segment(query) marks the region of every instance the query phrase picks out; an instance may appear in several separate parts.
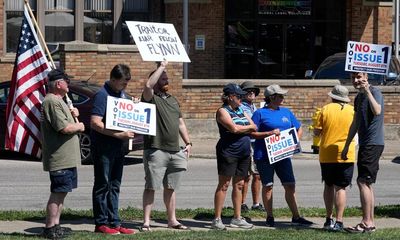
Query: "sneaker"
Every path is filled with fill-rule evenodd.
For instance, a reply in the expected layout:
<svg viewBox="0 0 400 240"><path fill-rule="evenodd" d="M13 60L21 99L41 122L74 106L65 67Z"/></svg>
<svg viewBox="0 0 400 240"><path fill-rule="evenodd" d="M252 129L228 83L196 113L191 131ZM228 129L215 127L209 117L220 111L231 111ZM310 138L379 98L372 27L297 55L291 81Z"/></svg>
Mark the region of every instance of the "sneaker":
<svg viewBox="0 0 400 240"><path fill-rule="evenodd" d="M117 230L120 234L135 234L135 231L132 229L125 228L121 226L119 226L113 229Z"/></svg>
<svg viewBox="0 0 400 240"><path fill-rule="evenodd" d="M249 211L249 207L245 204L242 204L241 207L241 212L248 212Z"/></svg>
<svg viewBox="0 0 400 240"><path fill-rule="evenodd" d="M334 226L335 225L335 221L331 218L326 218L326 220L323 226L323 229L327 230L331 230Z"/></svg>
<svg viewBox="0 0 400 240"><path fill-rule="evenodd" d="M241 218L235 219L237 218L232 218L230 223L230 227L237 228L249 229L253 228L253 224L248 223L242 216Z"/></svg>
<svg viewBox="0 0 400 240"><path fill-rule="evenodd" d="M266 219L266 226L269 227L274 227L275 225L274 217L268 216Z"/></svg>
<svg viewBox="0 0 400 240"><path fill-rule="evenodd" d="M341 222L336 221L334 225L331 229L328 230L338 232L344 231L343 223Z"/></svg>
<svg viewBox="0 0 400 240"><path fill-rule="evenodd" d="M213 219L212 222L211 227L212 229L221 230L226 230L226 226L225 226L220 218L215 218L217 219Z"/></svg>
<svg viewBox="0 0 400 240"><path fill-rule="evenodd" d="M262 204L258 203L260 204L254 205L251 207L251 210L260 211L265 211L265 209Z"/></svg>
<svg viewBox="0 0 400 240"><path fill-rule="evenodd" d="M294 218L292 218L292 225L310 225L314 224L313 222L309 221L302 217L300 217L296 219Z"/></svg>
<svg viewBox="0 0 400 240"><path fill-rule="evenodd" d="M63 234L63 232L59 230L59 229L56 224L55 226L48 228L44 228L43 233L42 231L41 235L43 238L52 239L61 239L67 236Z"/></svg>
<svg viewBox="0 0 400 240"><path fill-rule="evenodd" d="M99 225L101 226L96 226L95 228L95 232L100 233L101 233L112 235L116 235L121 233L117 230L113 228L111 228L106 225Z"/></svg>

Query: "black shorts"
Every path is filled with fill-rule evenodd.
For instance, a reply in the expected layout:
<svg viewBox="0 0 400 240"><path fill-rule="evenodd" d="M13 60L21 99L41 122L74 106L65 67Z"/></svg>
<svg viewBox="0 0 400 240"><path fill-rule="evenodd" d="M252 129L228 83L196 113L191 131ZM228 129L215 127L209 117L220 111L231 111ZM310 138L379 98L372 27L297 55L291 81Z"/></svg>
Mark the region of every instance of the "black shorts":
<svg viewBox="0 0 400 240"><path fill-rule="evenodd" d="M357 166L358 168L358 176L357 181L362 183L371 184L376 182L376 179L379 168L379 160L384 149L384 145L368 145L359 147L358 156Z"/></svg>
<svg viewBox="0 0 400 240"><path fill-rule="evenodd" d="M326 185L331 186L333 185L345 188L346 187L350 185L352 180L354 168L354 163L322 163L320 164L321 168L321 172L322 178Z"/></svg>
<svg viewBox="0 0 400 240"><path fill-rule="evenodd" d="M73 189L77 188L77 168L75 167L73 168L63 169L49 172L51 184L50 189L52 193L63 193L72 192L72 188Z"/></svg>
<svg viewBox="0 0 400 240"><path fill-rule="evenodd" d="M245 177L249 175L251 157L249 156L241 158L230 157L224 156L221 154L217 154L217 163L218 175L225 176L241 176Z"/></svg>

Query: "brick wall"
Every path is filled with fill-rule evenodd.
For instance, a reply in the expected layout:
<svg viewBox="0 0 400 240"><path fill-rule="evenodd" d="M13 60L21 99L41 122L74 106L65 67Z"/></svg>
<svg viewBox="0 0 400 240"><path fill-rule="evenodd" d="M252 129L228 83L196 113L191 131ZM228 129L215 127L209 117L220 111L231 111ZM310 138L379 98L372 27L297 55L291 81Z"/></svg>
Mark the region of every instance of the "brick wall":
<svg viewBox="0 0 400 240"><path fill-rule="evenodd" d="M278 84L289 91L285 99L284 106L288 107L295 113L297 118L304 121L310 120L314 113L316 108L331 102L330 98L327 94L335 84L339 84L339 80L326 80L322 81L308 80L263 80L251 79L261 89L260 94L256 100L256 105L259 106L264 97L264 88L271 84ZM215 119L215 112L222 103L221 98L223 86L230 82L235 82L239 84L247 80L208 79L185 79L183 82L184 101L181 105L186 118L193 119ZM400 86L378 86L384 95L385 107L385 123L390 124L400 124L400 112L397 110L400 105ZM349 91L352 102L357 92L352 86L347 86Z"/></svg>
<svg viewBox="0 0 400 240"><path fill-rule="evenodd" d="M86 80L90 78L90 82L94 82L103 85L106 80L109 79L109 74L111 70L115 65L120 63L128 65L131 69L132 80L128 86L127 92L134 96L140 96L145 82L148 78L148 75L157 68L154 62L143 62L136 46L124 45L101 45L86 43L69 43L60 45L61 55L60 53L61 67L62 68L66 69L67 73L74 76L74 79L79 80ZM171 92L180 99L182 95L180 90L182 83L182 63L170 63L167 71L172 89Z"/></svg>
<svg viewBox="0 0 400 240"><path fill-rule="evenodd" d="M224 72L224 5L224 0L211 0L206 3L189 3L189 33L188 37L190 46L189 53L189 57L192 61L189 65L189 78L224 78ZM182 35L183 29L182 25L183 19L182 1L177 3L166 4L166 22L173 23L182 41ZM195 50L195 35L205 35L205 50Z"/></svg>
<svg viewBox="0 0 400 240"><path fill-rule="evenodd" d="M392 7L384 6L369 6L363 5L363 0L355 0L351 1L348 1L347 8L347 29L348 39L350 40L374 43L379 44L386 44L390 45L392 42L392 19L393 11Z"/></svg>

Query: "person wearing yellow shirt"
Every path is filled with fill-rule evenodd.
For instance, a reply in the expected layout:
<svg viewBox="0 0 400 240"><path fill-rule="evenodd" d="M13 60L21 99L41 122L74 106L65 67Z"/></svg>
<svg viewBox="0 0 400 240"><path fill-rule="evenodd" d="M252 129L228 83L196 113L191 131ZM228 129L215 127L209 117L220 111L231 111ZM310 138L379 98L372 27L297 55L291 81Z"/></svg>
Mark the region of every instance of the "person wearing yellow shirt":
<svg viewBox="0 0 400 240"><path fill-rule="evenodd" d="M348 160L341 160L341 153L345 145L349 130L353 120L354 112L353 106L349 105L350 100L348 96L349 90L345 87L337 84L328 94L333 101L322 108L321 113L317 118L317 124L314 130L314 134L320 137L319 161L320 161L322 179L324 183L324 190L323 195L326 211L326 220L323 228L332 231L343 231L343 215L346 203L346 187L350 185L352 180L355 160L355 141L351 142L348 153ZM336 221L333 220L333 206L335 206L336 212Z"/></svg>

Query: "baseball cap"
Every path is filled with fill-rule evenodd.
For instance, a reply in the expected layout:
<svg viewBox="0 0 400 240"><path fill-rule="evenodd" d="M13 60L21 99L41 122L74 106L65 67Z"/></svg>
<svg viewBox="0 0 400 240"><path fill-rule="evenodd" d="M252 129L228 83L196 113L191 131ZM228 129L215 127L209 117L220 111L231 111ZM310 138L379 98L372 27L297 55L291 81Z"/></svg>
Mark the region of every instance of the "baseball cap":
<svg viewBox="0 0 400 240"><path fill-rule="evenodd" d="M225 85L223 89L224 96L225 95L233 94L240 95L244 95L248 92L242 90L238 84L232 83L228 83L230 84Z"/></svg>
<svg viewBox="0 0 400 240"><path fill-rule="evenodd" d="M288 90L286 90L282 89L279 85L275 84L269 86L265 89L264 94L264 96L267 97L271 96L275 94L279 94L283 95L287 94Z"/></svg>
<svg viewBox="0 0 400 240"><path fill-rule="evenodd" d="M50 71L47 76L48 77L48 81L54 81L62 79L67 81L67 82L69 81L71 76L67 75L65 72L60 69L54 69Z"/></svg>

